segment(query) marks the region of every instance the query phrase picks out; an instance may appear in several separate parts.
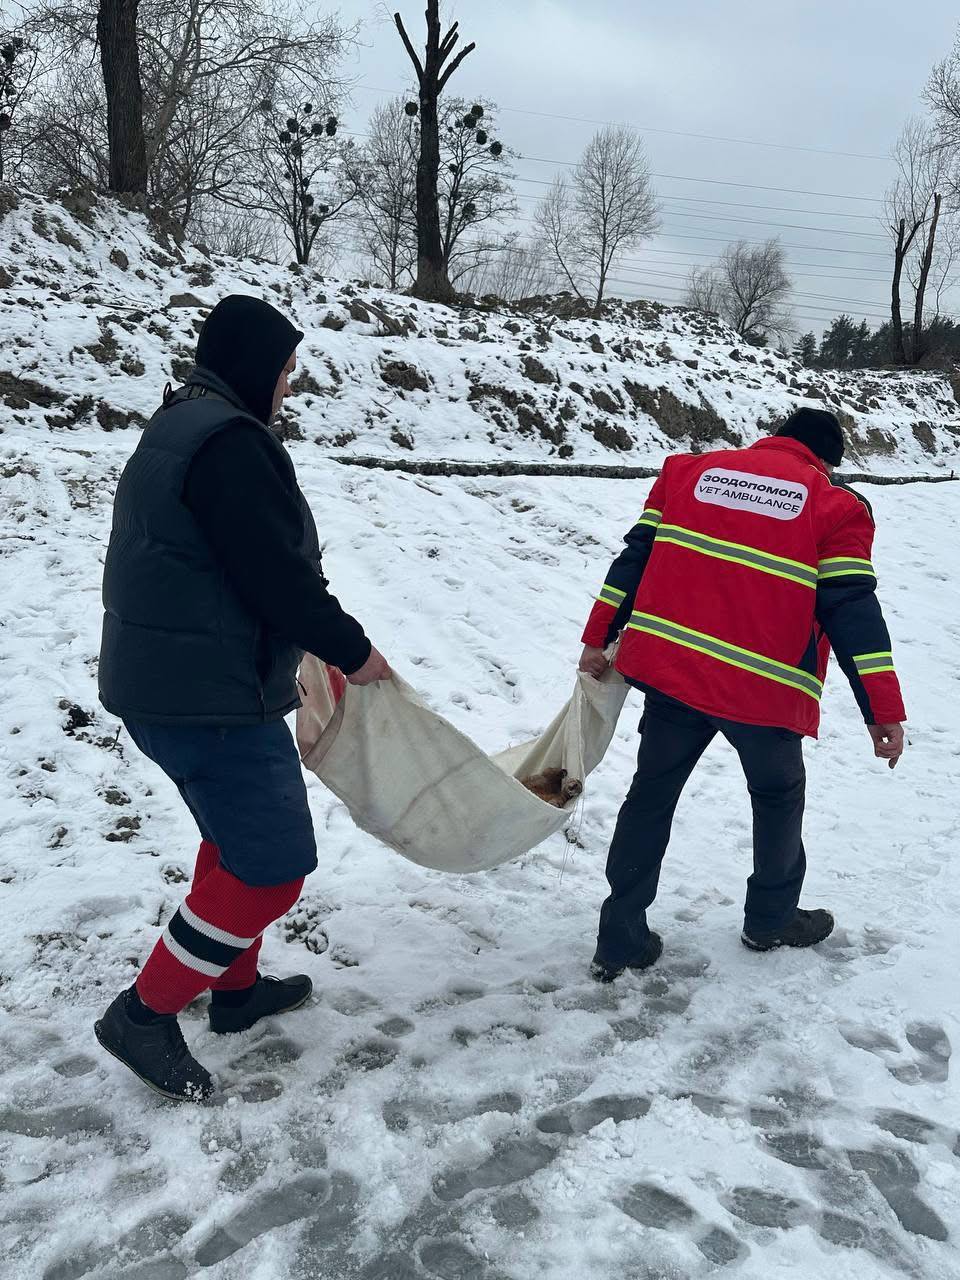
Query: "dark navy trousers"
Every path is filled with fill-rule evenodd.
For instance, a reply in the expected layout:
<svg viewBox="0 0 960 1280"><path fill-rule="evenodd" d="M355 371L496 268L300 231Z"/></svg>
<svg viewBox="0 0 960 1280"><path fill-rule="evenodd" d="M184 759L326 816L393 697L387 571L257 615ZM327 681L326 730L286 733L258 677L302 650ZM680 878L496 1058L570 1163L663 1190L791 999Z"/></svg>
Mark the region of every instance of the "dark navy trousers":
<svg viewBox="0 0 960 1280"><path fill-rule="evenodd" d="M127 720L124 724L138 748L161 768L178 788L197 823L202 838L219 846L221 863L233 876L251 886L269 886L287 883L309 874L317 865L315 838L299 756L290 729L283 720L236 727L169 725Z"/></svg>
<svg viewBox="0 0 960 1280"><path fill-rule="evenodd" d="M607 963L626 963L641 950L649 933L645 913L656 897L661 865L670 837L673 817L681 792L702 754L718 732L736 749L745 775L753 809L754 870L747 883L744 928L749 932L775 930L794 918L807 864L801 833L805 794L805 778L801 735L780 728L749 725L708 716L662 694L647 691L636 774L619 815L605 870L611 892L601 908L598 951Z"/></svg>

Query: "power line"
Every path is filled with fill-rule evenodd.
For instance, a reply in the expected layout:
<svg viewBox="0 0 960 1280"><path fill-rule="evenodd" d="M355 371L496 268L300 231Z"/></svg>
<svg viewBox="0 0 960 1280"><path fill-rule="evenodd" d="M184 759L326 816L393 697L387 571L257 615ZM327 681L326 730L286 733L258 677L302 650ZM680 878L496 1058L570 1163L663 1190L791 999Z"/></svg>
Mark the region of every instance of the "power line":
<svg viewBox="0 0 960 1280"><path fill-rule="evenodd" d="M786 229L798 229L804 231L823 232L850 237L884 240L884 236L878 233L866 233L837 228L829 228L804 224L790 224L769 220L761 220L722 214L696 214L673 209L666 209L665 212L671 215L684 218L720 222L733 222ZM515 193L515 198L519 200L540 202L541 197L523 193Z"/></svg>
<svg viewBox="0 0 960 1280"><path fill-rule="evenodd" d="M832 280L857 284L886 284L888 279L887 275L878 275L874 277L866 277L825 272L816 272L798 271L788 263L787 272L791 278L823 280ZM658 259L651 263L646 263L639 259L617 258L617 269L623 266L647 269L663 266L683 268L688 275L693 267L688 261L669 259ZM716 258L711 255L701 255L705 257L712 257L712 261L716 263Z"/></svg>
<svg viewBox="0 0 960 1280"><path fill-rule="evenodd" d="M807 292L791 288L791 293L794 297L832 302L845 307L850 305L872 307L880 304L874 299L869 300L853 298L844 298L833 295L825 295L815 292ZM646 275L660 276L667 279L684 280L684 276L669 272L662 272L654 269L644 268ZM661 286L669 288L680 288L680 286ZM621 265L616 269L624 269ZM940 313L948 316L950 313ZM629 267L625 270L630 271Z"/></svg>
<svg viewBox="0 0 960 1280"><path fill-rule="evenodd" d="M831 210L812 210L790 206L773 206L734 201L723 201L710 198L675 195L671 193L658 193L664 199L703 204L720 205L732 207L834 217L869 221L875 224L877 220L875 215L857 214ZM519 181L531 181L521 177Z"/></svg>
<svg viewBox="0 0 960 1280"><path fill-rule="evenodd" d="M685 137L772 149L785 150L888 162L890 157L867 153L859 153L795 144L791 144L659 128L630 124L640 132ZM520 114L570 123L579 123L604 126L619 126L625 122L569 116L498 105L498 110L516 114ZM394 96L410 87L392 90L377 88L369 85L354 86L372 92Z"/></svg>
<svg viewBox="0 0 960 1280"><path fill-rule="evenodd" d="M661 199L686 203L694 203L760 210L766 210L816 216L838 217L869 221L875 224L877 220L875 215L858 214L832 210L812 210L788 206L773 206L735 201L723 201L709 198L678 195L673 193L656 192ZM532 185L549 187L554 184L545 180L540 180L522 175L514 175L515 181Z"/></svg>
<svg viewBox="0 0 960 1280"><path fill-rule="evenodd" d="M859 257L870 256L886 260L889 255L863 249L845 249L780 241L777 236L779 247L821 253L828 253ZM660 230L672 239L685 239L703 242L713 242L727 244L731 242L731 236L690 235L664 224ZM765 240L736 237L745 243L759 245L766 244ZM514 221L532 223L534 219L521 215L514 215ZM519 195L520 199L527 198ZM804 228L814 230L815 228Z"/></svg>
<svg viewBox="0 0 960 1280"><path fill-rule="evenodd" d="M658 192L658 196L664 201L718 205L729 207L776 211L815 216L840 217L851 219L865 220L876 223L876 218L871 215L861 215L830 210L811 210L787 206L758 205L741 202L720 201ZM711 216L724 220L749 221L758 221L765 225L788 226L795 225L738 218L723 214L702 215L684 214L689 217L698 216L702 217ZM822 230L833 231L840 234L859 235L869 235L873 238L886 238L878 233L848 232L842 229L810 227L805 224L798 229ZM514 181L549 187L552 183L515 174ZM524 199L539 198L526 195L520 195Z"/></svg>
<svg viewBox="0 0 960 1280"><path fill-rule="evenodd" d="M636 289L647 288L669 292L680 293L685 292L680 286L666 285L648 281L627 280L616 277L608 277L609 283L626 285ZM807 313L803 318L809 318L809 312L822 313L834 317L837 313L835 309L816 305L811 303L804 303L802 307L795 310ZM846 311L851 317L882 321L888 319L884 314L871 312L866 313L859 311L850 310ZM666 305L679 305L679 302L670 302ZM814 315L814 319L822 319L822 315Z"/></svg>
<svg viewBox="0 0 960 1280"><path fill-rule="evenodd" d="M708 259L716 262L716 253L700 253L679 248L657 249L644 245L641 251L646 254L669 255L685 258ZM886 272L879 272L873 267L860 267L853 265L838 264L842 271L861 274L870 273L871 278L887 280L888 276ZM825 265L817 263L800 262L787 258L792 266L809 267L816 267Z"/></svg>
<svg viewBox="0 0 960 1280"><path fill-rule="evenodd" d="M703 184L729 186L741 189L808 195L876 204L883 203L878 197L867 197L838 193L755 184L663 173L652 171L650 176L662 179L691 182ZM542 158L523 155L521 159L567 167L576 167L576 162L547 160Z"/></svg>
<svg viewBox="0 0 960 1280"><path fill-rule="evenodd" d="M869 203L877 205L883 202L877 197L867 197L842 193L793 188L713 179L688 175L669 174L652 171L651 176L655 178L709 185L719 185L740 189L815 196L825 198ZM520 155L518 159L535 163L542 163L556 167L575 168L578 162L552 159L528 155ZM368 133L358 131L342 130L348 137L369 138Z"/></svg>
<svg viewBox="0 0 960 1280"><path fill-rule="evenodd" d="M851 237L885 240L884 236L877 233L869 233L840 229L822 227L805 224L789 224L767 220L752 219L723 214L703 214L687 213L679 210L667 209L666 212L673 216L695 219L741 223L807 231L823 232Z"/></svg>

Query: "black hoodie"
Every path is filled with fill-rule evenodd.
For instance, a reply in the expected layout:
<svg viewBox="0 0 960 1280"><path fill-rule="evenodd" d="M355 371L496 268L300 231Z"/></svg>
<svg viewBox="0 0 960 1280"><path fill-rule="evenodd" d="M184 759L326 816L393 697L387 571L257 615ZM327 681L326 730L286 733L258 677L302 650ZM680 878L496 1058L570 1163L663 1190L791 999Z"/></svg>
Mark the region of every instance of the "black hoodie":
<svg viewBox="0 0 960 1280"><path fill-rule="evenodd" d="M298 497L268 441L256 427L240 418L210 439L193 458L184 481L183 498L244 605L282 637L350 673L362 667L372 648L360 624L342 609L313 562L302 552L304 528ZM269 426L273 394L282 369L304 335L268 303L241 294L222 299L207 317L197 342L196 363L222 380L260 421Z"/></svg>

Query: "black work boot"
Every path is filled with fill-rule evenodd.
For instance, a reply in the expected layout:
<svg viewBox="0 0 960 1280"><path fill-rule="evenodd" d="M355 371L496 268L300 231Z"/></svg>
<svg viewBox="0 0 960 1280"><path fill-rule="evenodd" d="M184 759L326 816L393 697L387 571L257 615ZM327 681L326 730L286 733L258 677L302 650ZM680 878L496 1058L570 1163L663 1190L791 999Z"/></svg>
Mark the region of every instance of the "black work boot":
<svg viewBox="0 0 960 1280"><path fill-rule="evenodd" d="M795 916L788 924L777 930L760 932L743 930L741 940L746 947L755 951L767 951L784 946L800 948L815 945L826 939L834 930L834 919L830 912L820 909L811 911L797 909Z"/></svg>
<svg viewBox="0 0 960 1280"><path fill-rule="evenodd" d="M156 1015L148 1022L134 1021L129 1012L131 999L138 1001L133 988L120 992L93 1028L102 1047L125 1065L146 1084L166 1098L181 1101L205 1101L214 1091L214 1083L210 1074L189 1052L175 1015Z"/></svg>
<svg viewBox="0 0 960 1280"><path fill-rule="evenodd" d="M661 935L651 931L642 949L636 956L626 963L612 964L602 959L599 947L590 965L590 975L599 983L611 983L627 969L640 970L648 968L654 964L662 953L663 945Z"/></svg>
<svg viewBox="0 0 960 1280"><path fill-rule="evenodd" d="M209 1024L212 1031L218 1034L237 1033L248 1029L262 1018L296 1009L303 1005L312 993L313 985L308 975L297 975L283 979L264 976L258 973L256 981L251 987L235 992L213 992L209 1009Z"/></svg>

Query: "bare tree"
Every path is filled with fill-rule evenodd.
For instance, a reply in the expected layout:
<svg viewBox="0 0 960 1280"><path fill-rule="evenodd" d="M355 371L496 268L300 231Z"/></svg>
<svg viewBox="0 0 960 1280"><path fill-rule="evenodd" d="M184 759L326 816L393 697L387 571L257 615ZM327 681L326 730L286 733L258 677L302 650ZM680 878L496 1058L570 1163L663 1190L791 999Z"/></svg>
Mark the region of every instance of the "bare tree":
<svg viewBox="0 0 960 1280"><path fill-rule="evenodd" d="M192 201L199 195L218 197L233 184L238 159L260 152L259 105L265 99L324 102L326 110L337 112L345 89L337 71L338 62L354 34L334 15L305 23L285 0L144 0L151 5L151 21L145 25L145 55L152 97L149 125L149 158L155 199L187 225Z"/></svg>
<svg viewBox="0 0 960 1280"><path fill-rule="evenodd" d="M237 258L251 258L277 262L281 259L281 234L276 219L253 210L227 207L220 203L210 201L199 203L195 210L193 221L193 235L196 242L215 253Z"/></svg>
<svg viewBox="0 0 960 1280"><path fill-rule="evenodd" d="M929 141L944 157L943 184L953 206L960 205L960 31L959 29L951 53L933 68L923 96L931 111L932 129Z"/></svg>
<svg viewBox="0 0 960 1280"><path fill-rule="evenodd" d="M898 175L884 197L884 224L892 241L894 258L891 286L891 344L895 358L907 363L901 308L901 287L905 266L919 244L921 261L933 256L941 201L940 188L944 180L947 151L935 144L928 125L915 118L907 122L892 152ZM914 358L920 349L924 295L930 264L916 274L914 315L919 307L921 333L913 333Z"/></svg>
<svg viewBox="0 0 960 1280"><path fill-rule="evenodd" d="M696 310L706 313L722 314L724 310L724 280L716 268L710 267L705 268L695 267L690 270L687 280L684 305Z"/></svg>
<svg viewBox="0 0 960 1280"><path fill-rule="evenodd" d="M557 175L547 193L537 205L533 217L535 235L543 244L549 261L562 282L569 286L578 297L585 300L579 284L580 268L578 226L575 219L570 190L562 176Z"/></svg>
<svg viewBox="0 0 960 1280"><path fill-rule="evenodd" d="M941 313L944 296L957 282L960 265L960 222L953 211L949 211L945 216L941 216L937 231L936 242L927 293L933 295L932 319L938 319ZM909 274L911 283L916 289L917 283L912 269Z"/></svg>
<svg viewBox="0 0 960 1280"><path fill-rule="evenodd" d="M488 261L502 249L504 241L501 236L491 235L488 228L518 211L511 183L513 175L506 160L509 154L501 142L492 136L496 126L496 105L484 98L469 105L466 100L457 98L445 102L441 110L439 196L442 256L450 281L458 283L464 274Z"/></svg>
<svg viewBox="0 0 960 1280"><path fill-rule="evenodd" d="M109 156L110 190L124 193L145 193L147 184L147 156L143 117L143 106L137 24L139 0L99 0L96 27L106 98Z"/></svg>
<svg viewBox="0 0 960 1280"><path fill-rule="evenodd" d="M924 330L924 312L925 294L933 260L942 201L942 196L938 191L934 196L915 282L915 296L914 319L912 338L912 359L914 364L918 363L925 353Z"/></svg>
<svg viewBox="0 0 960 1280"><path fill-rule="evenodd" d="M30 99L43 72L38 50L33 43L17 32L0 28L0 182L15 180L23 176L26 154L29 147L29 111Z"/></svg>
<svg viewBox="0 0 960 1280"><path fill-rule="evenodd" d="M658 205L651 181L642 138L635 130L621 126L606 126L593 137L574 173L574 205L577 216L581 261L595 280L596 288L595 308L600 312L610 269L618 254L629 251L654 234L659 225Z"/></svg>
<svg viewBox="0 0 960 1280"><path fill-rule="evenodd" d="M793 284L786 272L784 252L777 239L772 238L759 245L751 245L741 240L727 246L720 258L719 268L723 284L723 311L727 320L745 339L763 344L770 335L781 337L790 332L792 321L785 305Z"/></svg>
<svg viewBox="0 0 960 1280"><path fill-rule="evenodd" d="M396 98L375 108L368 125L369 141L353 163L363 167L356 177L359 199L356 220L360 251L373 268L371 274L381 278L390 289L398 289L410 276L417 262L416 181L418 141L413 125L413 112L408 112L401 98Z"/></svg>
<svg viewBox="0 0 960 1280"><path fill-rule="evenodd" d="M420 149L416 185L418 246L417 275L413 290L416 296L429 300L444 301L452 299L454 292L444 262L438 196L438 182L440 162L439 119L439 99L454 72L476 46L472 42L450 59L459 40L458 23L454 22L442 39L438 0L426 0L427 41L422 62L413 46L399 13L394 14L395 24L415 70L419 88Z"/></svg>
<svg viewBox="0 0 960 1280"><path fill-rule="evenodd" d="M593 296L595 312L600 313L610 272L618 256L635 248L654 233L659 225L658 207L641 136L634 130L621 126L607 126L594 135L574 171L569 190L563 178L557 178L536 212L535 223L548 247L560 274L582 298L588 290Z"/></svg>
<svg viewBox="0 0 960 1280"><path fill-rule="evenodd" d="M728 244L715 268L693 269L688 278L685 304L699 310L717 313L747 341L764 345L772 335L782 342L792 330L792 320L786 305L792 284L786 270L783 248L775 238L754 246L743 240Z"/></svg>
<svg viewBox="0 0 960 1280"><path fill-rule="evenodd" d="M494 257L473 267L462 277L460 282L465 291L477 296L493 296L502 300L511 301L543 295L549 292L556 282L556 275L549 263L545 246L537 241L521 241L510 235L500 244Z"/></svg>
<svg viewBox="0 0 960 1280"><path fill-rule="evenodd" d="M275 216L282 225L299 264L307 264L318 241L328 224L339 216L357 197L356 170L342 158L353 150L352 140L340 147L336 141L338 123L335 117L307 102L291 114L276 110L269 98L261 101L260 143L251 169L220 197L242 209Z"/></svg>
<svg viewBox="0 0 960 1280"><path fill-rule="evenodd" d="M139 0L40 0L28 13L22 29L46 66L41 92L32 107L27 127L30 138L30 166L36 173L49 175L52 185L66 181L91 181L95 173L97 185L121 192L144 193L147 177L139 35ZM102 76L90 75L98 61ZM95 122L89 118L92 108L96 114Z"/></svg>
<svg viewBox="0 0 960 1280"><path fill-rule="evenodd" d="M318 100L336 111L345 89L338 72L339 60L356 33L333 15L305 22L289 0L140 0L138 26L149 199L187 227L202 202L223 199L260 145L258 108L263 99L274 94L291 101ZM47 96L47 119L39 123L52 140L42 164L49 171L58 161L73 162L83 170L77 177L98 184L104 166L93 91L81 71L91 63L97 48L97 0L38 0L31 26L55 54L65 73ZM65 88L78 100L79 114L61 91Z"/></svg>
<svg viewBox="0 0 960 1280"><path fill-rule="evenodd" d="M516 212L507 149L493 136L496 106L484 99L474 103L458 98L443 100L439 116L440 166L438 176L438 207L441 235L441 262L452 286L503 249L505 237L489 233L491 225ZM376 274L396 289L417 263L416 180L421 125L418 102L398 97L374 110L369 127L370 142L355 159L363 172L357 177L362 211L357 220L360 244Z"/></svg>
<svg viewBox="0 0 960 1280"><path fill-rule="evenodd" d="M109 163L106 127L106 105L102 77L92 73L83 63L70 61L61 64L44 85L27 123L29 138L27 161L24 167L26 179L36 190L47 190L62 186L91 186L102 191L109 187Z"/></svg>

